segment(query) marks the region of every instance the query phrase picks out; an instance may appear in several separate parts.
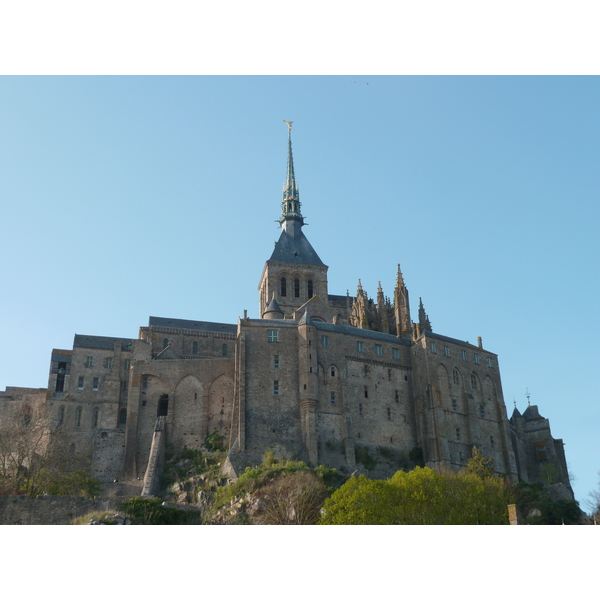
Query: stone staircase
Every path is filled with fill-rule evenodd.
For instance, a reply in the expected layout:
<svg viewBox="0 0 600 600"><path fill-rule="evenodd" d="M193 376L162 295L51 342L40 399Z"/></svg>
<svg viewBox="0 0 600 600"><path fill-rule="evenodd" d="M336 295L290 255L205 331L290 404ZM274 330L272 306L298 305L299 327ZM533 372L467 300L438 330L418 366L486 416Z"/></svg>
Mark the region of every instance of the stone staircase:
<svg viewBox="0 0 600 600"><path fill-rule="evenodd" d="M143 486L141 496L153 496L158 494L160 487L160 476L164 462L166 423L166 415L157 417L147 468L145 473Z"/></svg>

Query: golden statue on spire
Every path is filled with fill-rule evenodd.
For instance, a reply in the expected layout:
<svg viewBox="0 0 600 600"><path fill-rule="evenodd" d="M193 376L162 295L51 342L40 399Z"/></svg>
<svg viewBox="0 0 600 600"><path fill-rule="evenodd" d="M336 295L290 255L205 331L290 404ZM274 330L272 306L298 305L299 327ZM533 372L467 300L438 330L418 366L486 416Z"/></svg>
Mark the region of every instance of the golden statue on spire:
<svg viewBox="0 0 600 600"><path fill-rule="evenodd" d="M293 122L291 121L284 120L285 124L286 123L288 127L288 131L291 131L292 125Z"/></svg>

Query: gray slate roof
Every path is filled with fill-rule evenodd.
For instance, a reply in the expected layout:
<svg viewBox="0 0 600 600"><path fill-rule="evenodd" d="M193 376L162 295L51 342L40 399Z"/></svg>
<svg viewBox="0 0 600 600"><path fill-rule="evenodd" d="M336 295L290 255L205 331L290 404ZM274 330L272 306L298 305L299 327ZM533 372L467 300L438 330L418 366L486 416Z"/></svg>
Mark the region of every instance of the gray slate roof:
<svg viewBox="0 0 600 600"><path fill-rule="evenodd" d="M400 338L394 335L345 325L337 325L316 321L312 321L312 324L319 330L335 333L340 333L391 343L407 345L411 346L411 340Z"/></svg>
<svg viewBox="0 0 600 600"><path fill-rule="evenodd" d="M299 226L290 228L291 231L282 231L281 235L269 260L269 261L306 265L314 265L325 266L311 245Z"/></svg>
<svg viewBox="0 0 600 600"><path fill-rule="evenodd" d="M154 326L181 329L200 330L205 331L225 333L237 333L237 324L218 323L180 319L175 319L150 316L149 319L149 327Z"/></svg>
<svg viewBox="0 0 600 600"><path fill-rule="evenodd" d="M131 351L132 339L126 338L122 338L101 336L83 335L75 334L74 343L74 347L79 347L95 349L101 349L114 350L114 342L121 342L121 347L122 351Z"/></svg>

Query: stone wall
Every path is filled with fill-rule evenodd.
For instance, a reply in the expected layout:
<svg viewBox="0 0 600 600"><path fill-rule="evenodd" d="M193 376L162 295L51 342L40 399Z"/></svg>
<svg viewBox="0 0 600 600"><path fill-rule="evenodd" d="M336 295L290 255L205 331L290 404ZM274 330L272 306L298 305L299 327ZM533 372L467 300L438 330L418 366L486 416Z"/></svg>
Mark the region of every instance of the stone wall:
<svg viewBox="0 0 600 600"><path fill-rule="evenodd" d="M100 500L76 496L42 496L34 498L24 495L16 496L0 496L0 525L61 525L70 524L73 519L97 511L118 511L119 506L126 498Z"/></svg>

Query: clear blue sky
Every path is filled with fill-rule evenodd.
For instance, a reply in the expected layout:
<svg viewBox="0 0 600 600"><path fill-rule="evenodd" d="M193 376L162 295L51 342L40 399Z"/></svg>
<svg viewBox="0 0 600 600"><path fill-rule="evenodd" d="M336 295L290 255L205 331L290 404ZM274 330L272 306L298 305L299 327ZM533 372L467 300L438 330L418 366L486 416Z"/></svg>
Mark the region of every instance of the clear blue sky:
<svg viewBox="0 0 600 600"><path fill-rule="evenodd" d="M0 390L7 386L46 387L51 348L71 348L75 333L135 338L150 315L235 323L244 310L257 317L259 276L279 234L277 227L285 170L287 131L282 119L293 120L293 147L307 236L329 269L330 293L355 293L358 277L369 294L375 296L378 280L391 296L399 262L410 293L413 319L421 296L435 332L473 342L482 335L484 347L498 354L509 417L515 400L521 412L527 407L526 388L543 416L550 418L553 436L563 439L580 501L595 487L600 466L598 367L599 295L600 79L596 77L428 77L332 76L264 77L0 77L0 188L3 256L0 268Z"/></svg>

